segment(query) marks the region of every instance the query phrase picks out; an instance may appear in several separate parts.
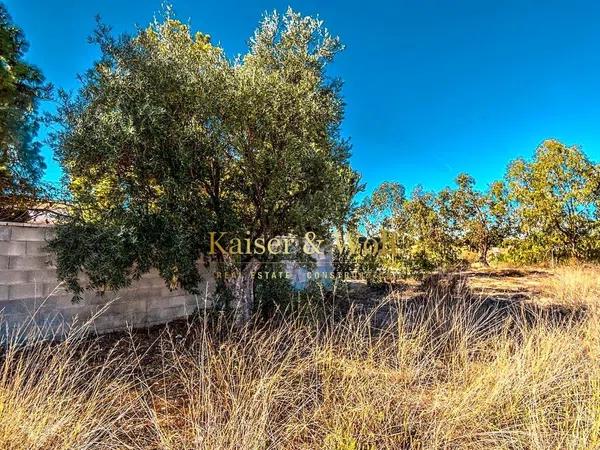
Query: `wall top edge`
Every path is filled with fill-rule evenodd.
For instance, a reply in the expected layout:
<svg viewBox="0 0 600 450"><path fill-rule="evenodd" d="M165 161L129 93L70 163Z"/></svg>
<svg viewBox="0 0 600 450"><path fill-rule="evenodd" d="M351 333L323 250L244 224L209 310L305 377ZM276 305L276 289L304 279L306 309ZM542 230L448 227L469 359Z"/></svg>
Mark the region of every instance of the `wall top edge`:
<svg viewBox="0 0 600 450"><path fill-rule="evenodd" d="M0 221L0 227L5 226L17 227L32 228L51 228L55 227L55 224L35 223L28 223L12 222L8 222Z"/></svg>

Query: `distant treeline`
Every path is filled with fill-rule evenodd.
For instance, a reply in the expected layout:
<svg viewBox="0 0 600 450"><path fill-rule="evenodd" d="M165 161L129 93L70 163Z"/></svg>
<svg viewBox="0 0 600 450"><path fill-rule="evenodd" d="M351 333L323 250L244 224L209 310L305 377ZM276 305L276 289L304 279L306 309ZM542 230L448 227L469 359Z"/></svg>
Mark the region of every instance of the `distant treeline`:
<svg viewBox="0 0 600 450"><path fill-rule="evenodd" d="M428 269L452 266L468 260L469 253L486 266L492 258L508 260L514 263L531 263L556 262L572 258L590 262L600 258L600 224L598 209L600 198L600 167L589 159L579 147L566 145L556 140L546 140L537 148L532 159L517 159L509 164L503 179L493 182L484 190L476 190L474 178L466 173L458 175L453 186L437 192L427 192L418 186L409 196L402 185L396 182L385 182L355 210L350 229L365 229L371 235L378 235L385 231L392 231L397 238L394 244L398 249L397 255L386 263L405 269Z"/></svg>

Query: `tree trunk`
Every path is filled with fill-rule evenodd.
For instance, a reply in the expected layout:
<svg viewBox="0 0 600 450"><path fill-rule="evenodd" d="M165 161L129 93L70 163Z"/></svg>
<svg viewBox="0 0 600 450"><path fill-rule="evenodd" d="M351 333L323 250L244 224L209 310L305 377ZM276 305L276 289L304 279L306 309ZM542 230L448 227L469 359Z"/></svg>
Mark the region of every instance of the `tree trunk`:
<svg viewBox="0 0 600 450"><path fill-rule="evenodd" d="M233 298L234 320L237 325L242 325L249 321L251 316L254 303L254 278L256 273L260 266L260 262L253 259L245 264L236 272L236 276L232 278L228 281L227 286Z"/></svg>
<svg viewBox="0 0 600 450"><path fill-rule="evenodd" d="M488 250L488 246L487 244L483 244L480 249L480 253L479 262L485 267L489 267L489 263L487 258Z"/></svg>

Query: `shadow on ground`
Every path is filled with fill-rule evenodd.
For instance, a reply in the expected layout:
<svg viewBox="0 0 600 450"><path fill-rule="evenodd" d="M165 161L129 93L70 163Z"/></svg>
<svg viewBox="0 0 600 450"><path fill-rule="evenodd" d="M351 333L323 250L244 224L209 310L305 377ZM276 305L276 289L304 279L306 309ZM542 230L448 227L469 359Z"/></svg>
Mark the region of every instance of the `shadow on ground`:
<svg viewBox="0 0 600 450"><path fill-rule="evenodd" d="M473 289L469 282L471 277L483 277L496 278L533 275L546 277L549 273L527 271L504 270L496 272L447 274L435 274L425 279L418 286L407 284L370 287L364 286L353 293L350 310L372 315L372 323L376 328L383 329L401 319L402 324L408 331L427 328L440 334L446 332L458 324L476 335L487 335L497 333L509 329L519 333L534 326L542 325L548 327L569 327L581 322L587 317L589 311L587 305L541 304L531 300L535 293L522 287L506 287L499 290L495 286L489 289L481 288Z"/></svg>

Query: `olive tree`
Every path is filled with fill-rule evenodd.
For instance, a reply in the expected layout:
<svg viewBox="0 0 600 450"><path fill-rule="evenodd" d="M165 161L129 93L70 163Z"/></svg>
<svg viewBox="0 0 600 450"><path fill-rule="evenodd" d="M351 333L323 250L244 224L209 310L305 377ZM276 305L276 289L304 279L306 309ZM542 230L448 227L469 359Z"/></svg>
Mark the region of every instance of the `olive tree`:
<svg viewBox="0 0 600 450"><path fill-rule="evenodd" d="M51 244L58 254L58 273L76 293L87 287L97 289L120 288L155 267L169 285L196 293L199 281L198 260L210 252L210 233L225 233L252 241L290 234L301 236L308 231L325 237L347 201L348 186L356 182L356 175L349 167L349 145L339 136L344 107L340 94L341 82L326 77L326 66L342 48L339 38L331 36L320 21L288 10L282 17L276 13L266 16L250 41L248 53L232 61L202 33L192 34L189 27L168 15L132 37L112 38L107 28L101 25L94 36L102 51L102 58L88 71L76 99L66 97L59 116L64 128L55 136L56 151L65 168L73 199L72 217L58 228L57 238ZM252 311L254 277L266 255L218 253L213 256L235 276L227 279L238 320L246 320ZM82 271L88 275L89 283L82 287L77 276Z"/></svg>

